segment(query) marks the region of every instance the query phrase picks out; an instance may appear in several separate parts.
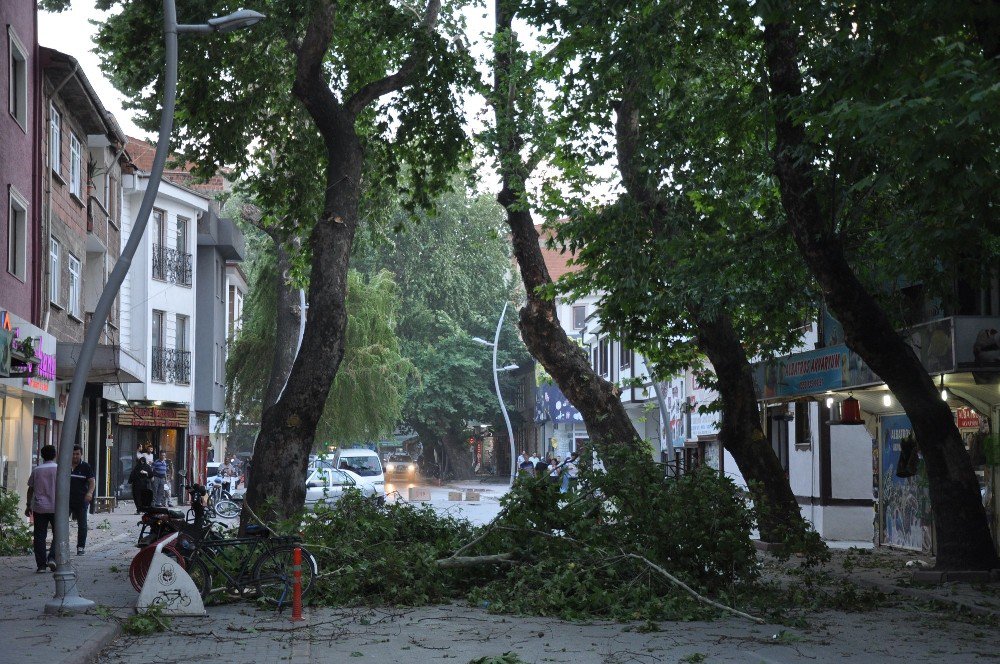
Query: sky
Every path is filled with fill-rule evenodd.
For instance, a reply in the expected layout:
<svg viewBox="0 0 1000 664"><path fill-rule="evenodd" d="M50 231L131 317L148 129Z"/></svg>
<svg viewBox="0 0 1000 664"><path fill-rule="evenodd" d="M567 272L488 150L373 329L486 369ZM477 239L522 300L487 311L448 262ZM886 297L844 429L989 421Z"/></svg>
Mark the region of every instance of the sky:
<svg viewBox="0 0 1000 664"><path fill-rule="evenodd" d="M39 10L38 15L39 44L73 56L78 60L82 70L100 98L106 109L112 113L123 130L127 135L139 138L156 138L153 134L141 130L132 122L131 115L123 109L124 98L101 73L98 56L92 52L94 47L93 40L97 28L88 20L100 20L106 13L95 10L92 1L82 0L75 0L71 9L60 13L52 13Z"/></svg>

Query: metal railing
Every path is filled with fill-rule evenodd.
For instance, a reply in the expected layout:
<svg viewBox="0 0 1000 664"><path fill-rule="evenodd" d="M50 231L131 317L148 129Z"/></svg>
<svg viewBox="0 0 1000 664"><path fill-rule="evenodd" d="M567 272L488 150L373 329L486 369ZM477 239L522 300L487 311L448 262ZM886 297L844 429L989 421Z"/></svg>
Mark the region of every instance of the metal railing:
<svg viewBox="0 0 1000 664"><path fill-rule="evenodd" d="M189 351L154 346L152 350L151 375L152 380L160 382L170 382L182 384L189 384L191 371L191 352Z"/></svg>
<svg viewBox="0 0 1000 664"><path fill-rule="evenodd" d="M167 247L157 244L153 244L153 278L185 286L192 286L192 255Z"/></svg>

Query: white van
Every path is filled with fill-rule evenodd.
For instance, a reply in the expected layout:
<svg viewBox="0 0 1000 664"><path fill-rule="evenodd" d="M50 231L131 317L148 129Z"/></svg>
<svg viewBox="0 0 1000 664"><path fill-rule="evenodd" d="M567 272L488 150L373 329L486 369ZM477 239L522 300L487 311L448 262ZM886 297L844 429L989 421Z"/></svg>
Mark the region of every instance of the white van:
<svg viewBox="0 0 1000 664"><path fill-rule="evenodd" d="M378 453L365 448L349 448L336 451L333 458L333 468L348 471L358 476L358 482L371 485L375 490L373 495L385 498L385 480L383 468Z"/></svg>

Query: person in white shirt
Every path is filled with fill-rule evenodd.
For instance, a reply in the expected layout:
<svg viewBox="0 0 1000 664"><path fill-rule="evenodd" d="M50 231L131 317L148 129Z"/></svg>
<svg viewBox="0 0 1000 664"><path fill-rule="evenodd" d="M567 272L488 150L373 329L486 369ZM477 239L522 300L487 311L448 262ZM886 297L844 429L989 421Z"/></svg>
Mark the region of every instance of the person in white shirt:
<svg viewBox="0 0 1000 664"><path fill-rule="evenodd" d="M537 455L537 454L533 452L530 456L529 461L534 465L532 466L537 465L538 462L539 464L540 459Z"/></svg>
<svg viewBox="0 0 1000 664"><path fill-rule="evenodd" d="M568 493L572 483L574 486L579 472L576 462L579 456L579 452L574 452L563 462L562 475L562 481L560 489L560 493Z"/></svg>

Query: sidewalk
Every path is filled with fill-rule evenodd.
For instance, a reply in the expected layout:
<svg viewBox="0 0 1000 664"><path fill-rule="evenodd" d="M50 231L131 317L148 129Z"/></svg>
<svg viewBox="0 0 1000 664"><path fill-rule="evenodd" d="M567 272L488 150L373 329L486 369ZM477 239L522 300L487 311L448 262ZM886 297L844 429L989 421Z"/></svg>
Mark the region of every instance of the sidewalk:
<svg viewBox="0 0 1000 664"><path fill-rule="evenodd" d="M64 617L45 615L44 605L54 596L54 581L51 573L36 574L33 556L0 558L0 662L28 661L75 664L93 661L99 652L120 633L120 622L92 611L88 614ZM138 536L138 518L129 502L114 513L88 515L90 528L86 556L76 556L76 523L71 521L69 530L71 561L77 571L80 594L120 617L130 615L137 596L128 579L128 566L136 550L133 545Z"/></svg>
<svg viewBox="0 0 1000 664"><path fill-rule="evenodd" d="M938 602L968 613L981 616L1000 616L1000 583L995 582L979 584L950 582L937 584L916 583L912 581L913 573L924 568L920 563L914 562L908 568L907 563L913 561L920 561L926 564L927 569L933 566L935 558L918 553L885 548L851 549L831 548L831 561L819 569L840 578L849 580L860 587L873 588L888 594L894 593L924 602Z"/></svg>

